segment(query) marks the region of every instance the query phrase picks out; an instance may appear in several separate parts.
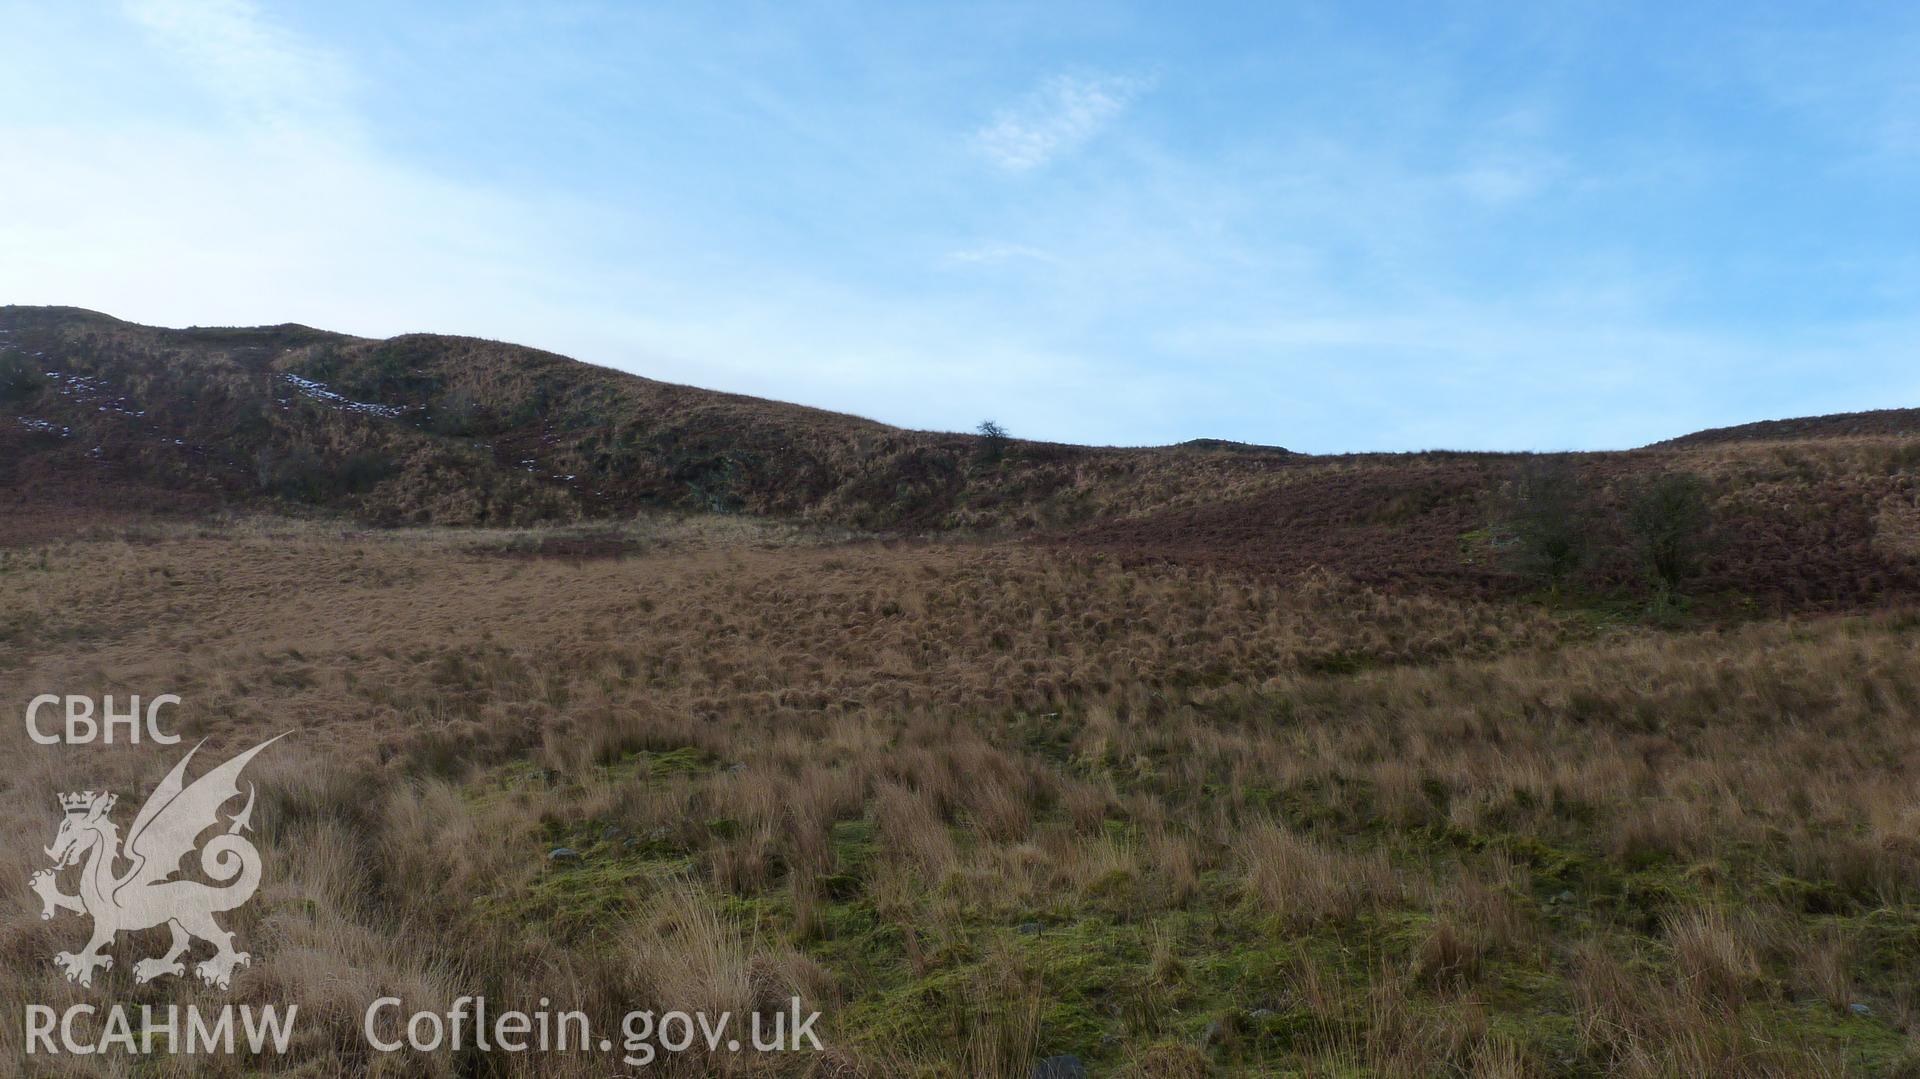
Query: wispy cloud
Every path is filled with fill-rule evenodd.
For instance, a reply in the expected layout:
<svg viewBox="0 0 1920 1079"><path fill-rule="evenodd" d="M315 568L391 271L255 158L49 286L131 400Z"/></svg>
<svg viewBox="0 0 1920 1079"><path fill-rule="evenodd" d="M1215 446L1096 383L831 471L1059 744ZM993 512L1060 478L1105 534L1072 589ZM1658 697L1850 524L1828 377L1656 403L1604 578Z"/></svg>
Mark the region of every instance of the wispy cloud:
<svg viewBox="0 0 1920 1079"><path fill-rule="evenodd" d="M273 24L251 0L127 0L125 13L182 63L240 120L277 128L320 125L333 127L342 119L347 80L345 65L332 55Z"/></svg>
<svg viewBox="0 0 1920 1079"><path fill-rule="evenodd" d="M988 160L1005 171L1017 173L1035 170L1087 143L1101 132L1147 88L1145 80L1119 76L1093 78L1059 75L1049 79L1017 105L999 112L991 122L974 133L974 145Z"/></svg>
<svg viewBox="0 0 1920 1079"><path fill-rule="evenodd" d="M241 324L292 318L369 333L473 325L475 296L511 312L515 297L558 292L518 268L553 263L555 250L579 232L562 213L466 178L441 175L385 153L364 137L364 117L355 109L355 69L340 55L243 0L141 0L123 5L126 25L99 33L100 65L173 107L136 120L63 112L85 89L86 72L49 64L34 89L45 96L0 118L0 145L41 166L0 173L0 205L36 207L0 222L0 250L34 252L34 259L0 260L0 293L11 302L73 303L156 324Z"/></svg>
<svg viewBox="0 0 1920 1079"><path fill-rule="evenodd" d="M1760 33L1748 37L1744 55L1747 73L1769 97L1792 110L1826 134L1853 145L1877 167L1920 162L1920 78L1911 60L1920 44L1920 19L1895 5L1884 22L1863 34L1858 26Z"/></svg>
<svg viewBox="0 0 1920 1079"><path fill-rule="evenodd" d="M985 265L1021 261L1048 263L1060 263L1059 257L1046 250L1023 244L992 243L949 251L945 257L949 263L968 265Z"/></svg>
<svg viewBox="0 0 1920 1079"><path fill-rule="evenodd" d="M1540 193L1552 182L1558 169L1555 162L1508 158L1476 162L1452 177L1463 192L1476 201L1489 206L1501 206L1526 200Z"/></svg>

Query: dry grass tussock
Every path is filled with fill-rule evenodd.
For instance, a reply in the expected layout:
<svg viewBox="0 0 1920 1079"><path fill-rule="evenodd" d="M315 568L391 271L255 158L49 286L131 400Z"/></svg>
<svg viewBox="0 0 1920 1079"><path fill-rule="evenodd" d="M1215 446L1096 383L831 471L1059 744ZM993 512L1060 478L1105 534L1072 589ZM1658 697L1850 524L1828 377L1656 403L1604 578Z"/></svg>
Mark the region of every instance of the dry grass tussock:
<svg viewBox="0 0 1920 1079"><path fill-rule="evenodd" d="M255 956L229 998L177 981L116 988L131 1000L298 1001L303 1014L295 1053L265 1066L300 1074L604 1075L607 1061L589 1056L376 1057L359 1038L360 1009L381 994L436 1010L471 992L504 1006L563 1001L609 1029L631 1008L773 1011L795 996L823 1012L828 1054L687 1056L668 1075L1026 1075L1036 1059L1072 1052L1102 1074L1659 1075L1893 1074L1911 1068L1920 1007L1920 701L1909 612L1673 632L1523 606L1383 595L1323 574L1285 580L1222 569L1138 566L1020 546L894 542L695 519L631 525L605 556L549 556L551 533L359 532L275 521L157 528L7 553L0 567L0 697L17 705L38 692L182 694L182 732L222 753L284 729L295 733L257 764L268 879L234 926ZM45 962L77 931L73 921L42 922L25 882L54 826L57 791L106 785L132 798L173 763L170 751L33 747L15 721L0 726L10 758L0 816L14 870L0 875L0 1010L84 998ZM153 1075L246 1074L262 1061L153 1061ZM0 1051L18 1052L19 1025L5 1025Z"/></svg>

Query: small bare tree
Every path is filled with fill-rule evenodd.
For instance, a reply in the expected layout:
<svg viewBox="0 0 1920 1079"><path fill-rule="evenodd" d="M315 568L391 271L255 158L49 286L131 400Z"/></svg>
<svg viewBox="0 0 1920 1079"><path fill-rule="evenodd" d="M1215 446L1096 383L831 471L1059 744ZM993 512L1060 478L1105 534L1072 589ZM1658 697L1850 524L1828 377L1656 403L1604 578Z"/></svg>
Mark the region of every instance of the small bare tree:
<svg viewBox="0 0 1920 1079"><path fill-rule="evenodd" d="M1003 458L1010 442L1010 436L1004 427L990 419L981 422L975 430L981 440L978 449L978 456L983 463L996 463Z"/></svg>
<svg viewBox="0 0 1920 1079"><path fill-rule="evenodd" d="M1516 569L1525 574L1541 577L1558 587L1587 564L1594 532L1594 517L1586 487L1571 459L1560 456L1527 459L1505 489L1502 524L1513 542L1508 556Z"/></svg>
<svg viewBox="0 0 1920 1079"><path fill-rule="evenodd" d="M1642 486L1629 503L1626 522L1647 576L1663 596L1675 593L1686 581L1701 572L1711 541L1712 515L1708 486L1699 476L1687 473L1665 473Z"/></svg>

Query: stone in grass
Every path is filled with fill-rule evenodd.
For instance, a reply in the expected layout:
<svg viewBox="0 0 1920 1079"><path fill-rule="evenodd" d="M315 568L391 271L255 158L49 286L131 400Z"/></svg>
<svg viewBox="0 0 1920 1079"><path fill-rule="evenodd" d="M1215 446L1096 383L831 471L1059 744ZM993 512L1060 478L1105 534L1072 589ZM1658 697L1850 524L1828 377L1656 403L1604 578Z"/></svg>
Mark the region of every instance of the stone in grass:
<svg viewBox="0 0 1920 1079"><path fill-rule="evenodd" d="M1858 1002L1854 1002L1849 1005L1850 1011L1857 1015L1864 1016L1871 1015L1871 1008L1866 1003Z"/></svg>
<svg viewBox="0 0 1920 1079"><path fill-rule="evenodd" d="M548 855L549 860L557 862L577 860L581 857L576 850L565 846L552 849Z"/></svg>
<svg viewBox="0 0 1920 1079"><path fill-rule="evenodd" d="M1083 1062L1076 1056L1069 1053L1046 1058L1036 1063L1031 1070L1029 1079L1086 1079L1088 1073Z"/></svg>

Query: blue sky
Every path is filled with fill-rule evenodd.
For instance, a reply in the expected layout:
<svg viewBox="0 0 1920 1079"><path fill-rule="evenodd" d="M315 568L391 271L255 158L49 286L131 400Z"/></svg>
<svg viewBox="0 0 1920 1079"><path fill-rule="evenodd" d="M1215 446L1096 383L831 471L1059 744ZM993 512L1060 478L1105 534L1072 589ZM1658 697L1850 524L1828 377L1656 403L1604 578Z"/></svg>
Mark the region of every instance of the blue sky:
<svg viewBox="0 0 1920 1079"><path fill-rule="evenodd" d="M1157 4L275 4L230 0L0 3L0 302L75 304L162 325L299 322L374 336L425 329L502 338L673 381L803 402L920 428L965 429L990 416L1021 436L1119 445L1227 437L1306 450L1624 447L1706 426L1788 415L1920 404L1920 7L1904 4L1359 3Z"/></svg>

